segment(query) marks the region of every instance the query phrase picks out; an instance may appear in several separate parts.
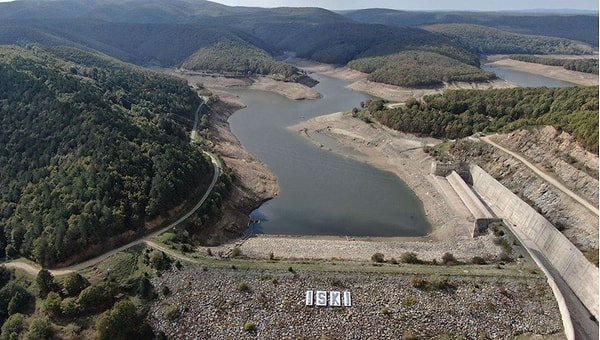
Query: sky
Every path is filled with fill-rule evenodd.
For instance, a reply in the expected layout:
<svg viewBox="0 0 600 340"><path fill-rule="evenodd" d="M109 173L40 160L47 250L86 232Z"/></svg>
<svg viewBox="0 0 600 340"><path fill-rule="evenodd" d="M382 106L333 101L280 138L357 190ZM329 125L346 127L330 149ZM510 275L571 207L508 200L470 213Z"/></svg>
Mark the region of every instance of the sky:
<svg viewBox="0 0 600 340"><path fill-rule="evenodd" d="M230 6L282 7L318 7L335 10L370 8L388 8L404 10L461 10L484 11L511 10L544 9L566 9L591 10L598 11L599 4L599 0L211 0Z"/></svg>
<svg viewBox="0 0 600 340"><path fill-rule="evenodd" d="M319 7L334 10L359 9L366 8L387 8L403 10L450 10L491 11L516 10L543 9L565 9L588 10L598 11L599 5L599 0L211 0L230 6L273 7ZM14 0L0 0L0 2L6 2Z"/></svg>

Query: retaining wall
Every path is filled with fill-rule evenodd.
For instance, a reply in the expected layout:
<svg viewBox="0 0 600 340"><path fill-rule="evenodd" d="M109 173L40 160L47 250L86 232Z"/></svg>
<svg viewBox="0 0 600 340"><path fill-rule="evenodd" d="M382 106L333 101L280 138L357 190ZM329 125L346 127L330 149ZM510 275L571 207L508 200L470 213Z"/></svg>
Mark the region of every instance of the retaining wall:
<svg viewBox="0 0 600 340"><path fill-rule="evenodd" d="M456 163L446 163L432 162L430 173L434 175L442 177L445 177L449 175L454 171L458 173L466 182L470 184L472 183L470 177L469 164L464 162Z"/></svg>
<svg viewBox="0 0 600 340"><path fill-rule="evenodd" d="M447 180L455 191L459 196L465 205L470 211L475 219L486 218L493 218L495 217L488 209L484 204L476 195L472 190L465 182L459 174L453 171L451 174L446 177Z"/></svg>
<svg viewBox="0 0 600 340"><path fill-rule="evenodd" d="M479 167L471 164L470 170L473 181L473 189L484 199L495 214L508 220L532 240L540 249L542 253L560 274L564 280L591 313L598 319L599 309L598 305L599 299L599 269L591 264L575 246L546 219L526 203Z"/></svg>

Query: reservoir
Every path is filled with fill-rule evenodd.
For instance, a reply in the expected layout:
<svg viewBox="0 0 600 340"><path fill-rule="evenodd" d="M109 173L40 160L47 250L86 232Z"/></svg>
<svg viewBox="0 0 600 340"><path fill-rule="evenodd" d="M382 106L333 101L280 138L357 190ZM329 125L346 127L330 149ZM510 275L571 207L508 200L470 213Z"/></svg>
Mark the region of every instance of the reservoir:
<svg viewBox="0 0 600 340"><path fill-rule="evenodd" d="M495 73L498 77L516 85L524 87L568 87L577 86L577 84L530 73L515 70L508 67L497 66L489 64L484 64L480 67L486 71Z"/></svg>
<svg viewBox="0 0 600 340"><path fill-rule="evenodd" d="M295 101L270 92L242 89L233 91L247 107L235 113L229 120L231 129L245 148L261 159L278 178L280 189L279 195L251 213L251 218L261 222L250 225L250 232L255 233L290 235L322 235L386 237L393 236L421 236L426 234L431 228L425 217L422 204L413 192L395 175L321 149L301 137L299 133L287 127L320 115L349 110L368 99L367 95L348 90L344 81L320 75L313 75L320 83L314 88L324 97L313 101Z"/></svg>

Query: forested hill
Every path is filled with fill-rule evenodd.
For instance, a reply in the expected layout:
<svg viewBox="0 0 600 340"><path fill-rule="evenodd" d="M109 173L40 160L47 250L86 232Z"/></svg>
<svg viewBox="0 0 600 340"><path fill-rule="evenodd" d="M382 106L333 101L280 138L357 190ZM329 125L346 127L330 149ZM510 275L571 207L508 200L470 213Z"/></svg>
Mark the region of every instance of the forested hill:
<svg viewBox="0 0 600 340"><path fill-rule="evenodd" d="M55 21L38 20L34 21L0 22L0 44L16 44L24 46L30 43L41 43L45 45L64 45L90 48L127 62L143 65L177 66L200 48L210 46L221 41L236 41L242 44L248 44L272 54L279 54L279 50L257 38L235 28L200 24L156 23L119 23L94 20L70 19Z"/></svg>
<svg viewBox="0 0 600 340"><path fill-rule="evenodd" d="M495 78L494 73L486 72L475 66L464 63L457 60L432 51L420 51L408 51L386 56L356 59L348 63L348 67L362 72L369 73L368 79L371 81L407 87L420 87L441 86L445 82L484 82Z"/></svg>
<svg viewBox="0 0 600 340"><path fill-rule="evenodd" d="M365 110L376 120L390 127L401 131L440 138L454 139L466 137L478 132L509 132L528 125L551 125L558 129L569 132L588 151L598 154L598 128L599 110L598 87L543 88L521 88L484 90L454 90L435 95L425 96L421 102L411 98L405 106L394 108L384 108L380 102L371 102Z"/></svg>
<svg viewBox="0 0 600 340"><path fill-rule="evenodd" d="M207 47L203 47L182 62L181 67L190 70L198 70L228 74L245 75L249 74L272 75L278 75L281 79L292 80L294 76L300 77L301 72L297 68L285 63L277 61L265 51L239 40L225 40L215 43Z"/></svg>
<svg viewBox="0 0 600 340"><path fill-rule="evenodd" d="M22 255L46 266L78 260L143 230L145 222L180 204L198 190L203 190L212 177L212 167L201 151L190 144L188 135L179 121L189 119L200 101L184 81L142 70L99 55L66 47L48 48L33 46L29 49L14 47L0 47L0 175L0 252L11 257Z"/></svg>
<svg viewBox="0 0 600 340"><path fill-rule="evenodd" d="M599 63L598 59L593 58L573 59L567 59L544 57L535 56L527 55L511 55L510 59L526 62L552 66L560 66L567 70L582 72L586 73L599 74Z"/></svg>
<svg viewBox="0 0 600 340"><path fill-rule="evenodd" d="M436 32L448 37L461 46L474 53L481 54L590 54L594 51L589 45L561 38L542 36L527 35L504 31L499 29L479 25L465 24L439 24L435 25L422 26L423 28L431 32Z"/></svg>
<svg viewBox="0 0 600 340"><path fill-rule="evenodd" d="M598 15L562 16L544 14L527 16L516 13L479 13L407 12L378 9L338 13L319 8L275 8L231 7L208 1L133 0L129 1L107 0L100 1L58 0L53 1L17 1L0 4L0 44L16 44L22 46L34 43L56 46L63 45L93 49L124 61L146 66L180 67L184 66L201 70L249 75L289 73L293 69L276 61L275 57L286 51L294 52L297 56L321 62L343 65L359 59L356 69L372 69L372 80L407 86L428 86L454 79L477 82L491 78L479 69L478 53L493 53L580 54L592 51L598 40ZM418 56L411 64L411 75L406 79L400 76L407 69L391 67L399 61L405 61L407 56ZM444 73L431 78L427 71L446 64ZM301 74L297 73L287 79L296 80ZM414 82L413 78L422 78L426 81ZM445 24L430 26L423 30L425 24ZM395 76L380 75L389 71ZM551 35L574 39L555 38Z"/></svg>
<svg viewBox="0 0 600 340"><path fill-rule="evenodd" d="M523 34L564 38L584 42L597 47L599 42L598 28L599 24L598 12L586 14L580 13L574 13L558 14L554 13L502 12L435 12L403 11L387 9L366 9L362 10L350 11L343 13L347 18L360 22L404 26L418 26L438 24L453 24L460 23L477 25L500 29L509 32Z"/></svg>

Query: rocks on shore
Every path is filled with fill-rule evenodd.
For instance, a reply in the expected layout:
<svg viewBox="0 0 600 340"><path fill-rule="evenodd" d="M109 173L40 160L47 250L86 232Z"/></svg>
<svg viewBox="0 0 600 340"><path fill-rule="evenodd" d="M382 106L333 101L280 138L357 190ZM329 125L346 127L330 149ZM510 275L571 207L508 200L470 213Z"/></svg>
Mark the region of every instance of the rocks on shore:
<svg viewBox="0 0 600 340"><path fill-rule="evenodd" d="M275 339L321 338L332 339L375 339L430 338L445 334L453 337L507 339L526 333L562 337L562 325L557 305L549 288L543 278L467 277L450 277L449 282L453 288L434 291L420 290L411 286L411 275L352 273L286 272L188 267L181 271L164 273L152 281L158 293L168 287L169 295L161 293L152 305L148 317L156 330L163 331L169 339L242 339L246 338ZM350 291L352 295L352 307L327 307L305 306L304 295L306 290Z"/></svg>

